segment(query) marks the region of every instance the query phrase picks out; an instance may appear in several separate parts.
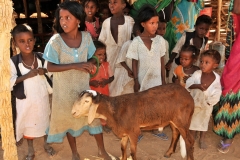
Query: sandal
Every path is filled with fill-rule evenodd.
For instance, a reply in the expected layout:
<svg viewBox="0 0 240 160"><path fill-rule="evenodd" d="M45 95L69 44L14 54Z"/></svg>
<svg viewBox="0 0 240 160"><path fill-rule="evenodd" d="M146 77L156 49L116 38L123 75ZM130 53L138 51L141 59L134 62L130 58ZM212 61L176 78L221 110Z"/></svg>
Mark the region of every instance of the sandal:
<svg viewBox="0 0 240 160"><path fill-rule="evenodd" d="M142 140L143 136L141 133L138 137L138 142L137 140L138 143Z"/></svg>
<svg viewBox="0 0 240 160"><path fill-rule="evenodd" d="M222 139L219 144L217 150L218 148L218 151L225 154L226 153L229 151L229 147L231 146L231 142L230 144L228 143L224 143L224 142Z"/></svg>
<svg viewBox="0 0 240 160"><path fill-rule="evenodd" d="M165 141L168 140L168 136L164 133L154 133L154 132L151 134Z"/></svg>
<svg viewBox="0 0 240 160"><path fill-rule="evenodd" d="M34 154L32 155L27 155L24 160L34 160L35 156Z"/></svg>
<svg viewBox="0 0 240 160"><path fill-rule="evenodd" d="M46 153L47 153L51 156L53 156L55 153L55 151L50 145L48 149L44 148Z"/></svg>

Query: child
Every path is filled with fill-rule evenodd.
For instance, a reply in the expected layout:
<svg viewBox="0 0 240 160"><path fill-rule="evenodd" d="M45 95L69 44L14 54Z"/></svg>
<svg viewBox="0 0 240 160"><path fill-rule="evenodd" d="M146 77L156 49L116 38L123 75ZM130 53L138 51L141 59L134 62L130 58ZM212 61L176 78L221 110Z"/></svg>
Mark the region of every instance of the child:
<svg viewBox="0 0 240 160"><path fill-rule="evenodd" d="M95 56L98 58L99 62L99 67L98 72L95 76L90 79L90 83L89 83L92 90L94 90L102 94L110 96L109 95L109 91L108 84L112 82L114 79L114 77L107 61L106 52L106 47L102 42L98 41L94 41L94 44L96 48L94 55ZM95 74L95 71L94 72Z"/></svg>
<svg viewBox="0 0 240 160"><path fill-rule="evenodd" d="M112 16L111 12L109 8L108 3L103 2L101 3L100 4L99 12L100 18L100 26L102 26L102 24L104 21L106 19Z"/></svg>
<svg viewBox="0 0 240 160"><path fill-rule="evenodd" d="M95 16L98 11L99 7L98 1L96 0L84 0L82 4L83 4L85 13L86 15L85 19L86 31L88 31L91 35L93 40L97 40L100 32L100 29L99 18Z"/></svg>
<svg viewBox="0 0 240 160"><path fill-rule="evenodd" d="M159 16L159 21L158 28L156 34L162 36L163 38L166 32L166 28L167 22L164 20L166 19L164 19ZM167 61L168 63L169 57L169 45L167 40L165 40L166 53L164 57L164 60L166 66ZM165 79L166 83L170 83L169 76L169 71L167 70L166 69L166 73L165 77L166 77Z"/></svg>
<svg viewBox="0 0 240 160"><path fill-rule="evenodd" d="M176 83L180 84L181 86L185 87L186 80L197 70L199 70L199 67L195 66L194 64L197 60L198 59L199 51L195 46L191 45L184 45L181 49L179 57L180 57L180 64L182 65L177 66L174 71L174 75L172 79L173 82Z"/></svg>
<svg viewBox="0 0 240 160"><path fill-rule="evenodd" d="M99 41L103 42L106 46L106 51L109 63L112 71L115 73L115 67L116 61L122 46L125 42L131 39L131 35L134 22L134 20L129 16L124 16L123 14L123 10L126 6L126 0L109 0L109 6L110 10L113 15L113 16L107 19L103 22L102 29L99 37ZM110 92L110 96L112 96L113 90L116 85L114 80L109 86Z"/></svg>
<svg viewBox="0 0 240 160"><path fill-rule="evenodd" d="M169 60L166 65L166 69L170 70L169 77L171 80L172 78L174 69L178 66L176 65L180 65L180 61L179 58L177 59L174 58L178 55L183 45L186 44L194 45L196 47L200 50L200 55L205 49L208 39L209 38L205 37L209 30L212 23L212 18L206 15L202 15L198 17L195 24L195 29L193 32L189 32L183 33L182 37L179 39L176 45L173 50ZM195 63L196 66L199 66L199 61L198 59ZM175 62L174 60L175 59Z"/></svg>
<svg viewBox="0 0 240 160"><path fill-rule="evenodd" d="M93 70L94 66L91 62L87 62L93 55L95 51L95 48L90 35L88 32L84 32L85 28L84 11L82 6L76 1L65 1L61 3L56 11L56 17L55 25L57 34L53 35L47 44L43 56L48 62L47 69L53 72L53 79L54 83L53 87L52 108L52 113L50 121L50 126L48 131L48 142L56 142L61 143L66 134L72 153L72 160L79 160L80 158L77 149L75 137L79 136L86 130L95 137L98 148L98 156L105 159L110 160L111 159L105 150L103 142L102 129L99 119L95 119L93 123L88 124L87 117L81 117L78 119L73 118L71 114L72 107L74 102L83 90L90 89L89 84L90 77L89 74Z"/></svg>
<svg viewBox="0 0 240 160"><path fill-rule="evenodd" d="M220 54L218 51L214 50L207 50L201 54L200 61L200 70L195 71L191 77L186 81L186 89L188 89L194 100L195 106L194 112L192 118L189 130L190 129L194 137L196 138L196 131L200 131L199 147L206 150L207 146L205 142L205 136L206 132L208 129L208 125L209 121L213 108L213 107L219 100L221 95L221 91L220 76L216 73L213 70L217 68L220 62L221 58Z"/></svg>
<svg viewBox="0 0 240 160"><path fill-rule="evenodd" d="M130 11L132 8L130 4L128 3L130 2L126 2L126 6L123 10L124 15L129 16L130 16Z"/></svg>
<svg viewBox="0 0 240 160"><path fill-rule="evenodd" d="M46 141L46 136L45 132L49 124L50 107L49 102L48 84L44 75L48 71L43 67L42 58L42 54L33 52L35 41L31 27L25 24L21 24L14 27L12 31L12 35L15 46L19 48L20 54L16 55L12 57L10 62L11 66L11 77L10 81L13 88L13 93L16 98L16 108L17 112L16 125L16 137L17 145L21 145L24 137L28 143L28 154L26 157L27 160L31 160L35 158L33 143L33 138L44 136L45 141L44 146L45 151L50 155L56 154L52 147L50 147Z"/></svg>
<svg viewBox="0 0 240 160"><path fill-rule="evenodd" d="M142 31L141 35L134 38L127 52L127 56L125 57L132 59L132 66L134 81L134 92L144 91L155 86L165 84L165 74L164 57L166 50L165 45L165 41L163 37L155 34L158 28L159 18L157 13L155 9L149 6L144 6L140 11L138 17L138 23L141 24L141 31ZM141 141L142 135L138 136L138 141ZM155 135L160 134L154 130L153 134Z"/></svg>
<svg viewBox="0 0 240 160"><path fill-rule="evenodd" d="M160 85L165 84L165 75L164 60L164 56L166 51L165 46L165 40L160 36L155 34L157 30L158 26L159 19L157 13L154 8L150 7L151 6L147 6L142 8L138 16L139 20L138 21L141 25L141 31L142 31L141 35L134 38L128 50L126 57L132 59L132 65L134 80L134 92L144 91L152 87ZM161 50L158 50L160 46Z"/></svg>
<svg viewBox="0 0 240 160"><path fill-rule="evenodd" d="M133 78L132 65L132 60L128 58L126 58L126 55L129 47L132 42L132 40L128 40L130 41L125 42L122 47L120 51L119 56L116 63L115 74L116 80L115 80L117 85L115 85L112 95L112 96L116 96L125 94L132 93L134 92L133 88L134 82ZM140 25L137 24L139 23L135 23L133 27L133 33L132 38L140 35L141 34L140 29Z"/></svg>

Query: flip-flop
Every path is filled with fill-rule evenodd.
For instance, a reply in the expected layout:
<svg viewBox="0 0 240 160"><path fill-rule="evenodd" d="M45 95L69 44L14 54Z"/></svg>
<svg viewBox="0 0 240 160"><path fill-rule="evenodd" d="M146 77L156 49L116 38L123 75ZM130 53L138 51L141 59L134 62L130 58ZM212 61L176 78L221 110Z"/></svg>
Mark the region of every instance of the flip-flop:
<svg viewBox="0 0 240 160"><path fill-rule="evenodd" d="M151 134L165 141L168 140L168 136L164 133L153 133Z"/></svg>
<svg viewBox="0 0 240 160"><path fill-rule="evenodd" d="M229 151L229 147L230 147L232 143L224 143L224 142L222 139L219 144L217 150L218 148L218 151L225 154L226 153Z"/></svg>

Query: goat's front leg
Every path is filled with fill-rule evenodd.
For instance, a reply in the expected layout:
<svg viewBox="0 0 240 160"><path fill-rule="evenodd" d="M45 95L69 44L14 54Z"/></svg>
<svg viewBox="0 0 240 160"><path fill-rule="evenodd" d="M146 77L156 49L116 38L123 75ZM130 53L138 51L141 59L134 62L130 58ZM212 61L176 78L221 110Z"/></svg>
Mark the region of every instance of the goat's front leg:
<svg viewBox="0 0 240 160"><path fill-rule="evenodd" d="M122 137L121 142L122 158L122 160L127 160L127 150L126 152L128 140L128 136L124 136L126 137Z"/></svg>

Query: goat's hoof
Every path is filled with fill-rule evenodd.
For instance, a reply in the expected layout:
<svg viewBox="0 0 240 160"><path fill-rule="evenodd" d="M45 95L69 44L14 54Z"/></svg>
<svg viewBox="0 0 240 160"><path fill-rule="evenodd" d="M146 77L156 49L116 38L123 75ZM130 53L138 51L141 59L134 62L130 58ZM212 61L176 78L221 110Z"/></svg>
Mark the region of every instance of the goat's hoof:
<svg viewBox="0 0 240 160"><path fill-rule="evenodd" d="M166 158L170 158L171 156L171 154L164 154L165 159Z"/></svg>

